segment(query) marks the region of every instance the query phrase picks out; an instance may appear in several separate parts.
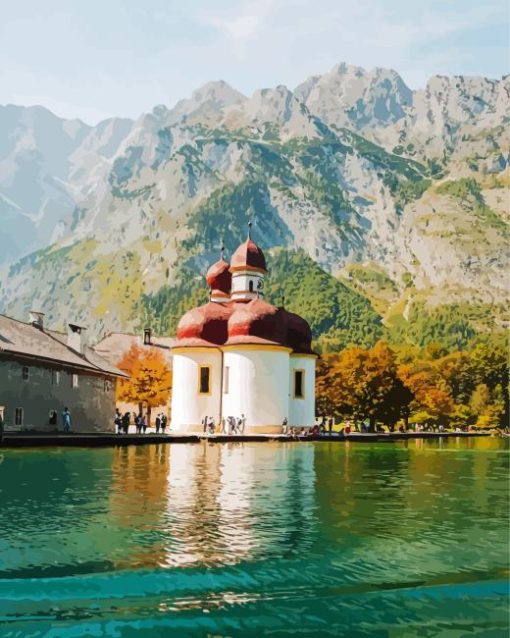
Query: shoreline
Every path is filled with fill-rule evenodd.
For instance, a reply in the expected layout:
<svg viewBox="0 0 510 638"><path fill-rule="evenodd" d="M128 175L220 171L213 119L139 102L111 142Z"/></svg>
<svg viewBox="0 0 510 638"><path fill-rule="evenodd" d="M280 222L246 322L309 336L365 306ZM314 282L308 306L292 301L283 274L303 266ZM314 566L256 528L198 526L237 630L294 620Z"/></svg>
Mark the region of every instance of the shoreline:
<svg viewBox="0 0 510 638"><path fill-rule="evenodd" d="M288 436L280 434L216 435L192 434L155 434L151 433L143 435L133 434L95 433L23 433L5 433L0 448L57 447L111 447L135 445L167 444L176 443L190 443L195 444L205 440L214 443L243 442L293 442L310 441L333 442L337 443L353 441L366 443L399 441L414 439L430 439L471 438L492 436L493 432L448 432L364 433L355 432L347 435L341 435L336 433L313 436L300 436L294 439Z"/></svg>

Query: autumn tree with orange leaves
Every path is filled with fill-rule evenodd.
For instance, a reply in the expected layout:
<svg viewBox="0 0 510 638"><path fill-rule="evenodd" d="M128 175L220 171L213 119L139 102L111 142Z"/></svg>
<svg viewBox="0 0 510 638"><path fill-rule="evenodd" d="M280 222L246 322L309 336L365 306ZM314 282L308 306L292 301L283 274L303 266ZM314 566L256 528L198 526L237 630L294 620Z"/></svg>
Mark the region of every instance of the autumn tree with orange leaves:
<svg viewBox="0 0 510 638"><path fill-rule="evenodd" d="M130 379L121 379L117 385L117 400L129 403L136 403L147 406L147 425L150 426L151 418L151 409L167 403L169 399L172 383L172 373L161 352L155 348L147 347L142 348L137 345L133 344L116 366L130 375Z"/></svg>

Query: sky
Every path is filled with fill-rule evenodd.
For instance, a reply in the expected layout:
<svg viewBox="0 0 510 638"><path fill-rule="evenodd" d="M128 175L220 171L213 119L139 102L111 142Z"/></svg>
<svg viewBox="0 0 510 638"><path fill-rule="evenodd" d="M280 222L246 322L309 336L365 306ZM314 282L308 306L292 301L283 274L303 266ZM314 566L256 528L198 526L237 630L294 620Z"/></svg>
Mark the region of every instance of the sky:
<svg viewBox="0 0 510 638"><path fill-rule="evenodd" d="M377 66L396 69L411 88L422 88L430 76L459 74L497 77L509 73L509 0L207 0L0 0L0 104L43 105L62 117L82 119L90 125L110 116L137 117L160 103L170 107L207 81L223 79L247 96L258 89L283 84L292 89L311 75L325 72L342 61L369 69Z"/></svg>

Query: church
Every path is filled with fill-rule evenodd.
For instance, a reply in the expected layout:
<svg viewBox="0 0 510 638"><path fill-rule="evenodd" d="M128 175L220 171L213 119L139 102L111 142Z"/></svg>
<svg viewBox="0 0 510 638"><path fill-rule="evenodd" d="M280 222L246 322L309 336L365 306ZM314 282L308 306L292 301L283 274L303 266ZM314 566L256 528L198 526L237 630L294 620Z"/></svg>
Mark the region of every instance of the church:
<svg viewBox="0 0 510 638"><path fill-rule="evenodd" d="M212 417L217 425L230 416L245 419L244 434L280 433L285 420L290 427L309 428L315 423L315 367L317 355L312 351L310 326L302 317L263 300L264 279L267 273L266 260L262 251L249 236L234 253L229 264L224 258L223 251L220 260L209 268L206 279L210 292L210 299L208 303L190 310L181 318L172 350L173 360L173 382L171 427L173 431L192 432L202 431L201 423L205 416Z"/></svg>

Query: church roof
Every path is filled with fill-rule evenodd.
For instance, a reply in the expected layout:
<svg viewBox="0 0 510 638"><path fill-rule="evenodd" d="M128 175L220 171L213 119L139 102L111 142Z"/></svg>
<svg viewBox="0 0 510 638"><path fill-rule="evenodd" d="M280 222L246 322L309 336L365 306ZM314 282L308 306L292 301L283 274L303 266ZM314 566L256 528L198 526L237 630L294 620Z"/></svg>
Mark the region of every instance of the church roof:
<svg viewBox="0 0 510 638"><path fill-rule="evenodd" d="M261 249L249 238L239 246L232 256L230 270L233 271L248 269L267 272L265 256Z"/></svg>

